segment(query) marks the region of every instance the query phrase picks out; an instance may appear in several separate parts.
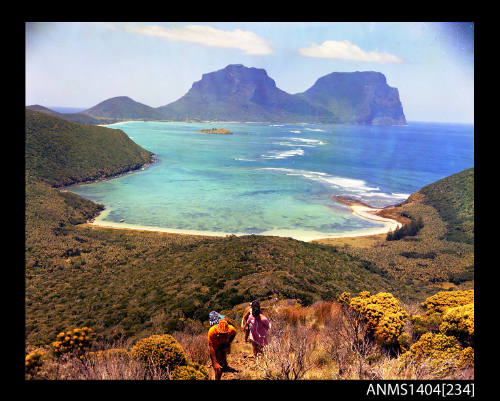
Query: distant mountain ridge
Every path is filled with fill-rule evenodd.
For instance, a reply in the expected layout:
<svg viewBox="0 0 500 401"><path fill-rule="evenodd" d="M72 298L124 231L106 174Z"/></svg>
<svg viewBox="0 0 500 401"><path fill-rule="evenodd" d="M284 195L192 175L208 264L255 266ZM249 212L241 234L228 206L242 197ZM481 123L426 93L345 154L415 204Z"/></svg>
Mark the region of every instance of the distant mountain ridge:
<svg viewBox="0 0 500 401"><path fill-rule="evenodd" d="M126 96L118 96L104 101L91 108L78 113L67 114L58 113L38 105L26 107L72 121L90 124L107 124L113 122L131 120L176 121L249 121L294 123L302 122L311 123L331 123L373 125L405 125L406 121L398 90L389 86L385 76L379 72L334 72L318 79L312 87L302 93L292 95L278 88L274 80L268 76L264 69L249 67L239 64L231 64L220 70L204 74L200 80L195 82L187 93L179 99L166 105L154 108L138 102Z"/></svg>
<svg viewBox="0 0 500 401"><path fill-rule="evenodd" d="M203 75L201 80L194 83L188 93L176 101L165 106L158 108L167 119L186 119L209 120L240 121L300 122L327 121L330 113L320 107L316 107L304 100L289 94L277 88L274 80L269 77L264 69L248 68L240 64L230 65L223 69Z"/></svg>
<svg viewBox="0 0 500 401"><path fill-rule="evenodd" d="M137 102L126 96L120 96L118 97L110 98L96 105L89 109L85 110L79 113L89 116L98 120L101 119L108 119L125 120L129 119L150 120L160 120L163 118L160 112L156 109L141 103Z"/></svg>

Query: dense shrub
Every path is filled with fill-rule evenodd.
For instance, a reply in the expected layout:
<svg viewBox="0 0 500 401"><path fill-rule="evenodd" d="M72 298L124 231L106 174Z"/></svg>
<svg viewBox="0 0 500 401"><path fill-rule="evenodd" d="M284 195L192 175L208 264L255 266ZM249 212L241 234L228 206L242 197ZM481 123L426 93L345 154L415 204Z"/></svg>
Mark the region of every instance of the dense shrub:
<svg viewBox="0 0 500 401"><path fill-rule="evenodd" d="M410 223L406 224L399 228L389 232L386 237L386 241L393 241L401 239L407 236L415 236L424 225L423 220L420 216L419 218L410 222Z"/></svg>
<svg viewBox="0 0 500 401"><path fill-rule="evenodd" d="M185 366L180 366L176 367L171 376L171 380L209 380L209 374L207 367L197 363L191 363Z"/></svg>
<svg viewBox="0 0 500 401"><path fill-rule="evenodd" d="M454 336L464 344L471 345L473 340L474 328L474 290L468 290L466 291L441 291L427 298L421 305L425 311L424 316L416 315L411 316L415 339L428 332L436 333L440 332L444 334Z"/></svg>
<svg viewBox="0 0 500 401"><path fill-rule="evenodd" d="M184 351L179 343L170 335L165 334L163 335L154 335L140 340L131 348L130 352L132 357L140 360L151 366L156 365L165 370L172 371L178 366L186 364L186 357Z"/></svg>
<svg viewBox="0 0 500 401"><path fill-rule="evenodd" d="M421 316L422 315L411 315L410 319L413 329L413 333L416 341L422 335L428 332L439 332L439 328L442 322L442 314L438 313L433 313L433 314Z"/></svg>
<svg viewBox="0 0 500 401"><path fill-rule="evenodd" d="M306 316L304 308L295 306L287 306L280 309L279 314L281 319L288 324L295 326L299 324L304 325L306 322Z"/></svg>
<svg viewBox="0 0 500 401"><path fill-rule="evenodd" d="M209 361L209 353L208 340L205 329L202 334L193 334L189 332L185 327L184 330L175 332L171 335L179 342L183 349L186 355L186 358L191 361L196 363L205 364Z"/></svg>
<svg viewBox="0 0 500 401"><path fill-rule="evenodd" d="M415 343L411 346L409 350L400 357L401 368L411 363L426 367L431 373L437 377L442 377L448 375L458 369L463 369L473 365L474 353L471 347L464 349L459 345L457 338L439 333L426 333Z"/></svg>
<svg viewBox="0 0 500 401"><path fill-rule="evenodd" d="M365 320L370 333L377 342L386 345L399 345L398 338L403 332L405 326L405 322L409 316L407 312L401 307L399 301L391 293L381 292L372 296L367 292L361 292L358 297L351 298L346 294L341 295L342 300L345 304L349 299L349 307L361 313Z"/></svg>
<svg viewBox="0 0 500 401"><path fill-rule="evenodd" d="M474 303L464 305L450 308L445 311L443 315L443 322L440 326L440 331L444 334L453 336L460 340L464 344L470 345L473 343L474 327Z"/></svg>
<svg viewBox="0 0 500 401"><path fill-rule="evenodd" d="M36 374L43 364L43 360L47 358L47 354L44 350L36 349L28 354L25 358L25 368L26 378L30 379Z"/></svg>
<svg viewBox="0 0 500 401"><path fill-rule="evenodd" d="M264 375L264 378L268 380L298 380L303 379L306 373L313 368L314 362L312 355L316 347L316 343L313 330L307 326L287 324L283 321L278 320L272 322L272 334L261 360L257 367Z"/></svg>
<svg viewBox="0 0 500 401"><path fill-rule="evenodd" d="M86 327L81 328L77 328L64 332L60 332L57 336L57 341L53 342L52 344L55 356L59 356L66 353L73 353L79 355L83 355L88 348L90 347L91 341L95 334L92 329Z"/></svg>
<svg viewBox="0 0 500 401"><path fill-rule="evenodd" d="M474 302L474 290L468 290L464 291L442 291L437 293L432 296L427 298L421 305L426 311L426 315L430 315L433 313L441 313L445 312L448 308L466 305Z"/></svg>

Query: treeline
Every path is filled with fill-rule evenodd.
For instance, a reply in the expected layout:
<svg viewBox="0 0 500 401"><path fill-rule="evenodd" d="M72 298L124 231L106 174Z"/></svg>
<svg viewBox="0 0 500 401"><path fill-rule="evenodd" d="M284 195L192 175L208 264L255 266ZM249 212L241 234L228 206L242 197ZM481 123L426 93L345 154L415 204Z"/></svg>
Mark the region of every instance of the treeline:
<svg viewBox="0 0 500 401"><path fill-rule="evenodd" d="M407 236L415 236L424 225L422 217L418 217L417 219L414 219L409 223L393 231L391 231L387 234L386 239L388 241L392 241L401 239Z"/></svg>

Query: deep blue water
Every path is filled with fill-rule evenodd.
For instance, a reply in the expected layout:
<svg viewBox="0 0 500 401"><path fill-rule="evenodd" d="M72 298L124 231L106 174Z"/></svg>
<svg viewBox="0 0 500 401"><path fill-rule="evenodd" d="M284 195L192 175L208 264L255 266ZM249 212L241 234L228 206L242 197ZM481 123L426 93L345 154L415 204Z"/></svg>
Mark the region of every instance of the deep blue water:
<svg viewBox="0 0 500 401"><path fill-rule="evenodd" d="M125 131L136 143L158 155L158 162L144 170L108 181L72 187L71 191L106 205L110 212L104 220L115 222L125 220L124 224L224 233L299 232L333 233L352 232L379 227L380 223L368 221L352 215L348 207L332 200L335 195L349 195L376 207L381 207L400 202L422 187L447 176L474 166L474 125L412 122L405 126L387 127L307 124L130 122L109 126ZM200 128L228 128L234 135L198 134Z"/></svg>

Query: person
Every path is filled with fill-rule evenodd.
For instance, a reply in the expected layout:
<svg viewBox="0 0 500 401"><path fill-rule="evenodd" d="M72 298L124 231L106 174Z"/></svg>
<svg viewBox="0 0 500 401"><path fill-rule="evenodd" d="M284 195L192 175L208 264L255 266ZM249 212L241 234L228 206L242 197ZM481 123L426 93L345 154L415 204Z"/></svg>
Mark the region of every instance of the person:
<svg viewBox="0 0 500 401"><path fill-rule="evenodd" d="M267 333L271 326L269 320L261 313L261 309L259 301L255 300L250 304L250 308L245 313L242 320L243 327L245 334L245 341L248 342L250 341L252 345L254 357L256 358L258 354L263 354L263 347L268 344L268 337Z"/></svg>
<svg viewBox="0 0 500 401"><path fill-rule="evenodd" d="M236 372L236 370L230 367L227 362L227 356L230 352L230 346L236 335L236 330L233 323L223 316L213 310L209 315L210 328L208 332L209 353L215 373L215 379L220 380L223 372Z"/></svg>

